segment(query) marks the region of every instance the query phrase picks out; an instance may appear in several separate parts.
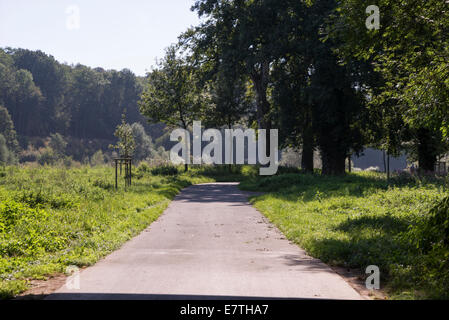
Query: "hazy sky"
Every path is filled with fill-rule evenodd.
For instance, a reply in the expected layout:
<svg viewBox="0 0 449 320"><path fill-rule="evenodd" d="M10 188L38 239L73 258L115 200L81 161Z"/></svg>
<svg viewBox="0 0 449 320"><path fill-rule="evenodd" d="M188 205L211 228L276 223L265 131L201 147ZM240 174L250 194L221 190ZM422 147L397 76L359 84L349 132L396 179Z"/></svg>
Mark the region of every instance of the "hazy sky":
<svg viewBox="0 0 449 320"><path fill-rule="evenodd" d="M144 75L155 63L155 59L163 56L165 47L177 41L177 36L191 26L199 23L196 13L189 11L195 0L0 0L0 47L17 47L35 50L39 49L55 57L58 61L73 64L79 63L93 67L101 67L107 69L118 69L129 68L138 75Z"/></svg>

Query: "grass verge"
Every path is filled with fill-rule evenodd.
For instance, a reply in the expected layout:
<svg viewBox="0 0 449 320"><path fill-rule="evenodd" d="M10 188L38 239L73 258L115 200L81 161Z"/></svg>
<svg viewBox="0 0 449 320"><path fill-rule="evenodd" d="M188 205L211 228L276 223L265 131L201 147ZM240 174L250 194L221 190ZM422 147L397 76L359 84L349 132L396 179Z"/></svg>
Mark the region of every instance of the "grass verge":
<svg viewBox="0 0 449 320"><path fill-rule="evenodd" d="M67 266L74 265L81 267L91 265L100 259L118 248L125 242L138 234L159 217L177 193L182 189L192 184L215 181L214 179L201 174L198 170L173 176L142 174L134 180L133 186L125 190L122 185L118 191L114 190L114 170L109 167L58 168L54 167L7 167L0 177L0 298L10 298L26 290L31 279L43 279L52 274L64 272Z"/></svg>
<svg viewBox="0 0 449 320"><path fill-rule="evenodd" d="M449 219L448 206L439 207L439 223L433 223L433 229L428 227L432 220L432 208L448 195L447 182L440 180L422 180L415 178L400 176L387 183L383 174L373 173L355 173L342 177L326 177L315 175L293 174L283 174L267 178L253 178L242 182L241 188L246 190L268 192L266 194L252 198L252 203L292 241L304 248L309 254L331 265L360 269L361 274L369 265L379 266L381 273L381 283L392 299L449 298L449 245L448 241Z"/></svg>

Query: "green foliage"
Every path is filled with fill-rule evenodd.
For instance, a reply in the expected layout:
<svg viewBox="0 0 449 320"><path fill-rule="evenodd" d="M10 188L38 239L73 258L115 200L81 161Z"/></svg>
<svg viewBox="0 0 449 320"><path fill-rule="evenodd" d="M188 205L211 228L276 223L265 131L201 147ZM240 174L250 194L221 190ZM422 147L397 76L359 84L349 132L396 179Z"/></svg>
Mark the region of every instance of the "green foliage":
<svg viewBox="0 0 449 320"><path fill-rule="evenodd" d="M360 269L362 277L367 265L378 265L381 271L381 284L393 298L435 298L444 299L449 296L448 287L449 274L447 237L448 205L447 194L440 191L447 187L444 180L431 179L418 181L410 177L394 176L387 185L383 174L363 172L342 177L326 177L308 174L284 174L267 178L259 177L243 181L242 188L253 191L263 191L268 193L251 199L255 206L280 228L289 240L296 242L310 254L329 264Z"/></svg>
<svg viewBox="0 0 449 320"><path fill-rule="evenodd" d="M3 135L0 134L0 165L4 165L13 162L14 158L14 156L8 149L8 147L6 143L6 140Z"/></svg>
<svg viewBox="0 0 449 320"><path fill-rule="evenodd" d="M62 158L65 154L67 143L62 135L58 133L56 133L50 135L50 139L49 146L53 151L57 158Z"/></svg>
<svg viewBox="0 0 449 320"><path fill-rule="evenodd" d="M0 176L0 298L7 298L18 294L26 289L30 279L43 279L51 274L63 272L66 266L71 265L86 266L94 263L106 255L117 249L125 242L138 234L159 217L173 197L183 188L193 183L210 182L214 179L203 176L200 172L167 177L146 175L127 190L114 191L114 169L109 167L87 167L78 168L34 167L8 167L4 170L5 175Z"/></svg>
<svg viewBox="0 0 449 320"><path fill-rule="evenodd" d="M414 250L418 251L419 255L415 257L413 271L415 272L414 281L425 287L429 291L432 298L449 298L449 293L446 288L449 288L449 275L447 271L449 270L449 196L447 196L432 207L428 213L420 217L417 223L411 226L409 231L402 236L410 242Z"/></svg>
<svg viewBox="0 0 449 320"><path fill-rule="evenodd" d="M0 105L0 134L4 137L6 144L7 148L12 152L17 152L19 148L19 147L15 130L13 122L6 108Z"/></svg>
<svg viewBox="0 0 449 320"><path fill-rule="evenodd" d="M119 151L121 157L132 157L134 153L136 145L135 140L133 134L133 130L131 125L126 122L125 117L125 113L122 116L122 121L120 125L118 125L114 134L119 140L116 146L111 145L110 148L115 149Z"/></svg>
<svg viewBox="0 0 449 320"><path fill-rule="evenodd" d="M91 158L90 160L90 164L93 166L101 166L105 164L105 158L103 153L102 150L98 150Z"/></svg>
<svg viewBox="0 0 449 320"><path fill-rule="evenodd" d="M177 167L169 165L166 165L157 167L151 169L151 174L154 175L170 176L174 176L178 175L179 172Z"/></svg>
<svg viewBox="0 0 449 320"><path fill-rule="evenodd" d="M66 195L56 196L50 193L45 193L41 190L38 191L34 190L23 190L18 193L15 197L17 201L25 204L32 208L36 208L44 206L48 206L55 209L67 208L71 208L75 206L75 203L72 198Z"/></svg>
<svg viewBox="0 0 449 320"><path fill-rule="evenodd" d="M107 190L109 191L114 189L115 187L115 186L112 182L102 179L97 179L93 182L93 186L98 187L102 189Z"/></svg>
<svg viewBox="0 0 449 320"><path fill-rule="evenodd" d="M198 119L198 113L200 105L200 97L197 90L195 75L193 67L188 64L187 61L180 56L176 47L172 46L167 49L165 57L159 64L159 68L149 74L147 86L142 95L140 103L140 109L141 113L154 123L162 122L171 127L181 127L186 129L193 124L193 121Z"/></svg>
<svg viewBox="0 0 449 320"><path fill-rule="evenodd" d="M11 200L0 203L0 227L4 235L1 237L0 250L0 257L26 256L35 257L40 254L47 252L54 252L64 247L66 239L60 236L55 232L46 227L50 217L49 213L43 209L26 207L28 206Z"/></svg>
<svg viewBox="0 0 449 320"><path fill-rule="evenodd" d="M114 129L120 122L120 116L127 107L127 118L132 123L138 122L143 124L148 132L151 128L139 112L137 102L140 96L142 89L143 78L136 77L131 71L126 69L119 71L110 70L106 71L100 68L90 68L82 65L70 66L58 62L52 57L40 51L7 48L0 50L0 105L5 107L11 116L22 143L26 137L47 137L56 132L64 134L65 138L70 144L66 150L67 154L71 155L78 161L100 149L105 149L113 139ZM4 131L12 132L9 125L4 124L4 111L0 107L0 134L4 135L8 142L8 149L17 152L12 146L14 139L9 137ZM159 137L158 130L151 130L155 138ZM79 146L73 143L82 140L83 145ZM100 141L101 145L91 145ZM28 147L24 142L23 147Z"/></svg>
<svg viewBox="0 0 449 320"><path fill-rule="evenodd" d="M137 170L139 172L146 173L150 172L150 167L147 163L143 162L141 162L138 167Z"/></svg>
<svg viewBox="0 0 449 320"><path fill-rule="evenodd" d="M46 148L39 156L37 160L37 162L41 165L51 165L55 164L59 157L58 156L54 151L54 150L50 148Z"/></svg>
<svg viewBox="0 0 449 320"><path fill-rule="evenodd" d="M372 138L374 142L392 154L397 154L405 143L412 144L411 152L423 170L432 171L438 156L447 152L449 147L444 136L448 133L449 77L448 51L449 43L448 36L449 14L447 2L436 0L425 1L391 0L381 0L376 3L380 10L381 25L379 30L368 30L364 23L367 16L362 9L367 6L366 1L360 0L339 0L339 8L333 16L329 29L330 38L336 39L338 44L334 49L342 59L349 63L355 59L369 62L373 71L363 76L371 111L371 123L379 128ZM378 80L374 82L368 80L374 76Z"/></svg>
<svg viewBox="0 0 449 320"><path fill-rule="evenodd" d="M151 154L152 148L153 150L153 145L151 137L147 135L144 128L141 124L137 123L133 123L131 126L133 136L135 141L134 160L139 161L147 159Z"/></svg>

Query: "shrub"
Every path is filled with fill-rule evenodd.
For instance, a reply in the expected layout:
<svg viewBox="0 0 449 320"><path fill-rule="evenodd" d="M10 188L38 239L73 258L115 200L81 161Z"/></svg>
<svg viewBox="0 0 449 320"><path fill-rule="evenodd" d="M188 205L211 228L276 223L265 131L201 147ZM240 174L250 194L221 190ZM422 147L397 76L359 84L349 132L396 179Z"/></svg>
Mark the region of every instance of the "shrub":
<svg viewBox="0 0 449 320"><path fill-rule="evenodd" d="M415 259L415 269L414 274L421 276L417 281L424 287L428 288L432 298L436 298L445 299L449 298L449 237L449 196L446 196L443 200L439 201L419 223L412 227L410 232L405 235L418 250L419 252Z"/></svg>
<svg viewBox="0 0 449 320"><path fill-rule="evenodd" d="M38 163L41 165L53 165L58 159L57 155L55 153L51 148L47 148L38 158Z"/></svg>
<svg viewBox="0 0 449 320"><path fill-rule="evenodd" d="M141 162L138 167L137 170L137 172L141 172L145 173L150 172L150 168L148 164L144 162Z"/></svg>
<svg viewBox="0 0 449 320"><path fill-rule="evenodd" d="M105 164L105 158L103 153L102 150L99 150L91 157L90 162L91 166L101 166Z"/></svg>
<svg viewBox="0 0 449 320"><path fill-rule="evenodd" d="M151 174L153 175L176 176L179 172L177 168L173 166L168 165L162 166L154 168L151 170Z"/></svg>
<svg viewBox="0 0 449 320"><path fill-rule="evenodd" d="M114 185L114 184L108 181L103 180L99 179L97 179L93 182L93 186L98 187L105 190L113 190L115 186Z"/></svg>
<svg viewBox="0 0 449 320"><path fill-rule="evenodd" d="M48 193L44 193L42 190L36 191L30 190L26 190L21 192L16 196L16 200L23 203L27 204L30 208L36 208L40 206L44 206L48 205L52 208L56 209L65 208L72 208L74 205L74 201L67 196L54 196Z"/></svg>
<svg viewBox="0 0 449 320"><path fill-rule="evenodd" d="M46 227L46 223L50 216L48 212L42 209L36 208L31 208L25 205L12 200L8 200L0 202L0 231L5 234L8 233L8 238L0 242L0 256L32 256L44 252L53 252L64 247L65 243L65 239L57 235Z"/></svg>
<svg viewBox="0 0 449 320"><path fill-rule="evenodd" d="M302 172L300 168L296 167L291 167L281 166L278 168L277 175L285 174L289 174L293 173L300 174Z"/></svg>
<svg viewBox="0 0 449 320"><path fill-rule="evenodd" d="M436 246L449 248L449 196L447 196L433 207L429 212L428 216L425 217L421 223L416 226L414 231L417 247L421 249L425 253L427 253L434 249Z"/></svg>

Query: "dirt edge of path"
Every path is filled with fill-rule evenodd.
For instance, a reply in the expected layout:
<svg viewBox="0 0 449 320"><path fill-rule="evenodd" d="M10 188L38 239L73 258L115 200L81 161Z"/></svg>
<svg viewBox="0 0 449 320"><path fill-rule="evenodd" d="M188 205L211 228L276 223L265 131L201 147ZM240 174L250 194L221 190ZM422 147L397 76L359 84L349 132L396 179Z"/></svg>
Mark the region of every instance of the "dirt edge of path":
<svg viewBox="0 0 449 320"><path fill-rule="evenodd" d="M387 300L388 298L387 294L381 289L379 290L373 290L367 289L363 278L360 273L360 270L355 269L351 269L343 267L333 266L328 266L338 274L355 290L366 300Z"/></svg>
<svg viewBox="0 0 449 320"><path fill-rule="evenodd" d="M15 297L14 300L42 300L60 288L66 283L67 275L63 274L53 274L55 275L48 276L47 280L29 280L29 289Z"/></svg>

